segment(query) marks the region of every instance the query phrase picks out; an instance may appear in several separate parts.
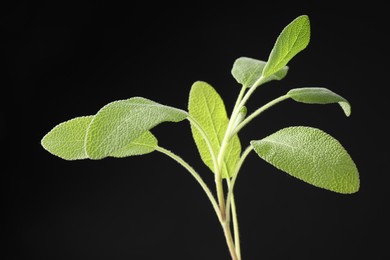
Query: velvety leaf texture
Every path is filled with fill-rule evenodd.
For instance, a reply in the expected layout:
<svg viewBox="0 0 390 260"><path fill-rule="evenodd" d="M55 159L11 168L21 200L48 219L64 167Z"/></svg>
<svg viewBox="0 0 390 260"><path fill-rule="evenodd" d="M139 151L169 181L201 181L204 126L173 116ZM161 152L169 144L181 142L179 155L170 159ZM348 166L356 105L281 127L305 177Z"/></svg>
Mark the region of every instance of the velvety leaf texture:
<svg viewBox="0 0 390 260"><path fill-rule="evenodd" d="M284 67L295 55L301 51L306 48L310 40L310 24L309 19L307 15L301 15L295 19L288 25L284 28L278 37L268 59L268 61L263 71L263 77L268 77L275 73Z"/></svg>
<svg viewBox="0 0 390 260"><path fill-rule="evenodd" d="M222 98L219 95L212 86L204 82L198 81L193 84L190 93L188 110L190 115L202 126L211 142L212 149L217 156L220 149L229 121ZM240 157L241 147L239 139L237 135L234 135L230 141L226 151L225 159L222 171L222 177L225 178L233 171ZM195 126L191 124L192 133L199 152L204 163L214 172L214 167L211 154L210 154L209 149L202 135Z"/></svg>
<svg viewBox="0 0 390 260"><path fill-rule="evenodd" d="M154 135L149 131L147 131L129 144L115 151L108 156L120 158L131 156L142 155L150 153L154 151L158 144L158 142Z"/></svg>
<svg viewBox="0 0 390 260"><path fill-rule="evenodd" d="M150 129L163 122L178 122L184 120L187 116L187 112L179 109L163 105L147 99L139 97L135 97L129 99L112 102L100 109L93 119L88 129L87 133L85 146L88 157L92 159L100 159L111 155L128 145Z"/></svg>
<svg viewBox="0 0 390 260"><path fill-rule="evenodd" d="M335 93L325 88L312 87L312 88L306 87L308 88L300 88L292 89L286 94L295 101L310 104L322 104L339 103L344 112L346 116L350 116L351 112L351 108L350 104L346 99Z"/></svg>
<svg viewBox="0 0 390 260"><path fill-rule="evenodd" d="M87 157L84 147L84 142L88 127L94 116L85 116L83 117L78 117L59 124L46 134L41 141L41 145L48 151L54 155L66 160L71 160L86 159Z"/></svg>
<svg viewBox="0 0 390 260"><path fill-rule="evenodd" d="M255 83L259 80L262 75L263 70L267 62L246 57L240 57L234 62L233 67L231 72L236 81L241 84L245 87L248 88L252 87L256 87ZM285 66L277 72L266 79L263 83L273 80L279 80L283 79L286 75L289 67Z"/></svg>
<svg viewBox="0 0 390 260"><path fill-rule="evenodd" d="M285 128L261 140L250 142L256 153L263 159L277 168L297 178L315 186L339 193L343 193L347 194L357 192L359 188L359 176L357 168L355 164L347 152L337 140L328 134L316 128L299 126Z"/></svg>

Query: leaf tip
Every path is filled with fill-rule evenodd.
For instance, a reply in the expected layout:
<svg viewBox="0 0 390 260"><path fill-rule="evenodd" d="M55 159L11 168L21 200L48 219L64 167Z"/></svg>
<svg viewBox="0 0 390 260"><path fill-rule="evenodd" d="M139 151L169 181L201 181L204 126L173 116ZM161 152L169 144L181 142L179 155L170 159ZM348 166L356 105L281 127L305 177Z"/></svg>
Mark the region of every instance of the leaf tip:
<svg viewBox="0 0 390 260"><path fill-rule="evenodd" d="M344 101L345 102L339 102L339 104L347 117L349 117L351 114L351 106L348 102Z"/></svg>

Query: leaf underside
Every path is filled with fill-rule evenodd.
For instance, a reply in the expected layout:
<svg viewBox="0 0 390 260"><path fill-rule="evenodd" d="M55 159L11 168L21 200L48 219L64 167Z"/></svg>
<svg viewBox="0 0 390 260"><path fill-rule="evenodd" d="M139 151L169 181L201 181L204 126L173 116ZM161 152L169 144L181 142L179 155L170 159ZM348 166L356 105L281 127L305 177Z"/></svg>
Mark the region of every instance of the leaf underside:
<svg viewBox="0 0 390 260"><path fill-rule="evenodd" d="M351 108L350 104L346 99L339 95L325 88L315 87L307 87L305 88L301 88L291 89L287 94L289 97L298 102L310 104L325 104L338 103L343 110L346 116L350 116L351 112Z"/></svg>
<svg viewBox="0 0 390 260"><path fill-rule="evenodd" d="M233 67L231 72L236 81L241 84L246 88L257 87L256 82L261 78L266 62L264 61L246 57L240 57L234 62ZM274 74L268 77L263 83L273 80L279 80L283 79L286 75L288 71L288 67L284 66L283 68L278 71Z"/></svg>
<svg viewBox="0 0 390 260"><path fill-rule="evenodd" d="M85 139L89 125L91 122L94 116L85 116L83 117L77 117L59 124L56 126L42 138L41 145L48 151L54 155L66 160L74 160L89 159L85 151ZM158 144L156 139L151 132L147 131L139 137L130 143L120 149L114 151L107 156L121 158L130 156L147 154L154 151Z"/></svg>
<svg viewBox="0 0 390 260"><path fill-rule="evenodd" d="M147 131L159 124L163 122L178 122L183 120L187 117L187 113L179 109L163 105L147 99L139 97L135 97L129 99L112 102L100 109L93 119L88 129L86 139L86 152L89 158L94 159L101 159L110 155L123 148L139 137Z"/></svg>
<svg viewBox="0 0 390 260"><path fill-rule="evenodd" d="M351 194L358 191L359 187L359 176L357 168L355 164L347 152L339 142L334 138L321 130L315 128L299 126L285 128L261 140L251 141L251 144L258 155L263 159L277 168L299 179L315 186L339 193Z"/></svg>
<svg viewBox="0 0 390 260"><path fill-rule="evenodd" d="M149 131L147 131L127 145L109 154L110 157L122 158L131 156L142 155L150 153L154 151L158 145L158 142L155 136Z"/></svg>
<svg viewBox="0 0 390 260"><path fill-rule="evenodd" d="M41 141L43 147L53 154L67 160L90 159L101 159L107 157L122 157L145 154L154 151L157 146L157 140L149 130L162 122L178 122L184 120L188 115L188 113L179 109L163 105L147 99L139 97L135 97L129 99L112 102L100 109L96 115L92 116L78 117L62 123L53 128Z"/></svg>

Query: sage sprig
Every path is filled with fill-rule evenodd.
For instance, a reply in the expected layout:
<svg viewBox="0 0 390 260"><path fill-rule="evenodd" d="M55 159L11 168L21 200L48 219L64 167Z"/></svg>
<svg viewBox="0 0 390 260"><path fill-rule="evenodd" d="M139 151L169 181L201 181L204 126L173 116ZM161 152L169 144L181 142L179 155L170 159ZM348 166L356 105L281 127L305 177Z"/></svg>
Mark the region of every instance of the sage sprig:
<svg viewBox="0 0 390 260"><path fill-rule="evenodd" d="M187 111L158 103L142 97L137 97L111 102L92 115L77 117L57 125L43 137L41 144L49 152L65 160L98 159L109 157L119 158L147 154L155 151L164 154L184 167L198 182L210 201L223 229L229 251L233 260L242 260L241 252L238 220L234 192L235 183L241 168L249 154L253 151L264 161L286 173L313 186L341 194L349 194L357 192L360 186L358 169L351 157L339 141L320 129L306 126L293 126L282 129L268 136L253 140L244 146L239 139L239 131L269 108L287 99L306 104L329 104L338 103L347 117L351 115L351 105L345 98L324 87L305 87L292 89L286 93L253 110L247 107L246 103L258 87L273 80L282 80L289 71L288 62L297 54L306 48L310 40L310 23L307 15L300 15L284 28L278 37L267 61L246 57L240 57L234 62L231 72L234 79L242 86L231 114L228 116L223 99L211 85L200 80L193 84L190 91ZM157 139L152 133L153 128L162 123L176 123L188 119L190 127L200 158L214 176L216 196L202 178L200 174L181 157L159 145Z"/></svg>

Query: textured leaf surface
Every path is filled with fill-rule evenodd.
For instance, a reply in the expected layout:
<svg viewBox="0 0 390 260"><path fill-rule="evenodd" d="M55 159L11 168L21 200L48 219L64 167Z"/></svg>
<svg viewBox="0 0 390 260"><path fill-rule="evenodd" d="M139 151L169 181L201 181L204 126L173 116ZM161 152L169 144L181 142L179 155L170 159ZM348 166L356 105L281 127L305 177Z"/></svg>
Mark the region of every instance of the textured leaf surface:
<svg viewBox="0 0 390 260"><path fill-rule="evenodd" d="M306 103L311 104L320 104L339 103L347 117L351 114L351 108L350 104L346 99L339 95L325 88L318 88L312 87L314 88L303 88L291 89L287 94L289 97L298 102Z"/></svg>
<svg viewBox="0 0 390 260"><path fill-rule="evenodd" d="M295 55L301 51L306 48L310 40L310 24L309 19L307 15L301 15L295 19L288 25L284 28L278 37L268 59L268 61L263 71L263 77L268 77L275 73L284 67Z"/></svg>
<svg viewBox="0 0 390 260"><path fill-rule="evenodd" d="M90 159L100 159L109 156L132 142L150 129L163 122L178 122L183 120L188 116L185 111L175 108L163 105L147 99L139 97L136 97L125 100L116 101L106 105L96 114L91 123L87 132L86 141L86 152Z"/></svg>
<svg viewBox="0 0 390 260"><path fill-rule="evenodd" d="M218 154L229 122L223 101L213 87L206 83L198 81L194 83L190 91L189 104L189 113L202 126L211 142L214 153ZM237 135L232 137L227 148L224 163L222 170L222 177L226 178L232 171L239 159L241 150L241 147L239 139ZM209 151L209 149L201 133L191 124L192 133L199 152L204 163L214 172L212 157Z"/></svg>
<svg viewBox="0 0 390 260"><path fill-rule="evenodd" d="M297 178L315 186L340 193L353 193L359 190L359 176L357 168L355 164L347 152L339 142L331 136L321 130L314 128L313 127L291 127L285 128L261 140L251 142L251 144L258 155L263 159L279 169Z"/></svg>
<svg viewBox="0 0 390 260"><path fill-rule="evenodd" d="M262 75L263 70L267 62L246 57L240 57L234 62L233 67L231 72L236 81L242 85L247 88L253 87L257 87L255 84L256 82ZM284 65L284 67L268 78L263 83L273 80L279 80L283 79L286 75L288 71L288 67Z"/></svg>
<svg viewBox="0 0 390 260"><path fill-rule="evenodd" d="M147 131L129 144L120 149L116 150L108 156L120 158L125 157L139 155L147 154L153 152L157 146L158 142L154 135L149 131Z"/></svg>
<svg viewBox="0 0 390 260"><path fill-rule="evenodd" d="M74 160L83 159L87 158L84 148L84 142L87 130L88 127L94 116L86 116L84 117L78 117L59 124L56 126L41 139L41 144L46 150L55 155L63 159L68 160Z"/></svg>

